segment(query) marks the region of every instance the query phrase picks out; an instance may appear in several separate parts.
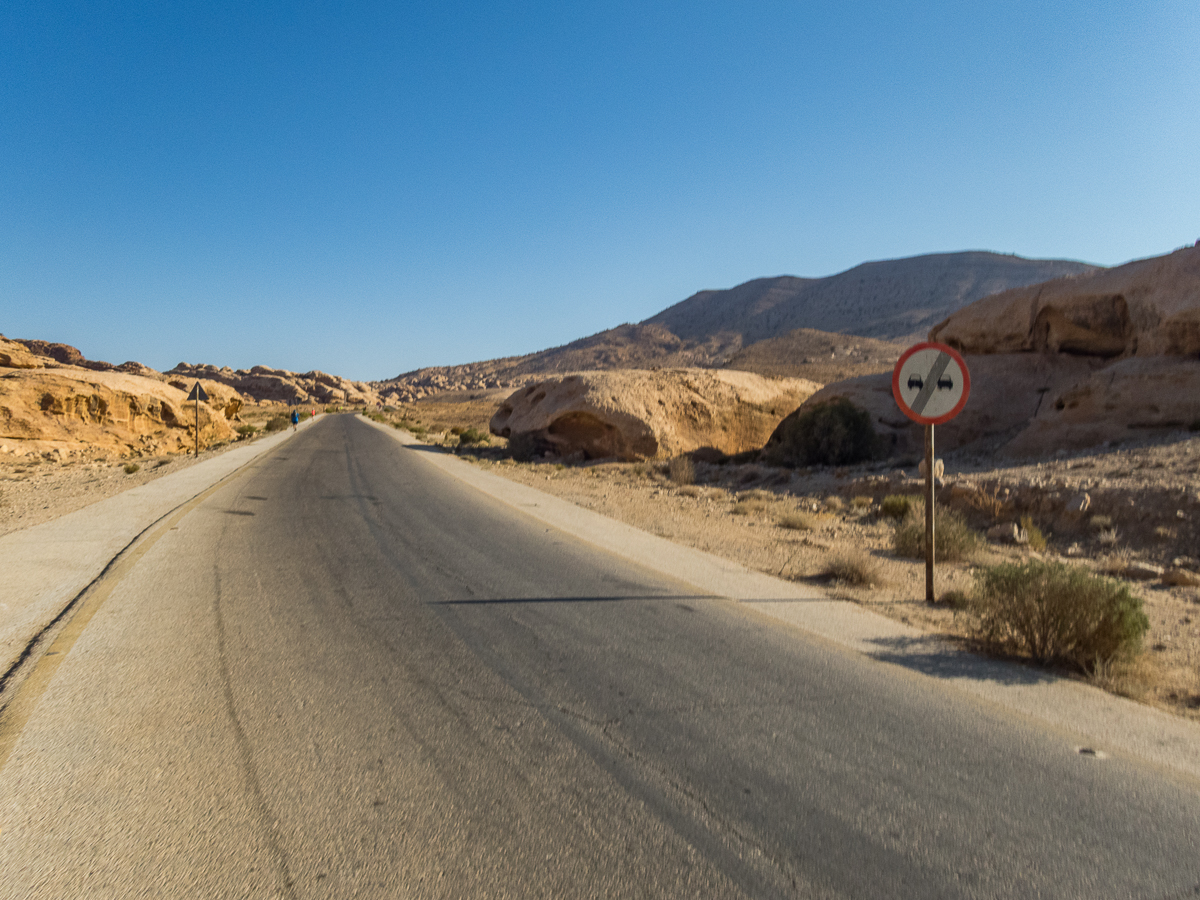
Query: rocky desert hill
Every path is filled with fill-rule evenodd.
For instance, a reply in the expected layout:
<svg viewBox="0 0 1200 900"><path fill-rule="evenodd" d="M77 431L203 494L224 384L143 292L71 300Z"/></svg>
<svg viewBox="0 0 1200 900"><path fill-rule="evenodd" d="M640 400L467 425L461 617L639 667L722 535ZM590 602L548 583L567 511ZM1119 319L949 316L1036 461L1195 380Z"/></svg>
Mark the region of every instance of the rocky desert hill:
<svg viewBox="0 0 1200 900"><path fill-rule="evenodd" d="M199 381L211 400L199 405L201 444L211 444L231 440L245 406L278 404L323 405L328 403L363 405L378 403L378 395L367 385L316 371L301 374L259 366L247 371L212 366L181 364L165 374L131 360L118 366L88 359L75 346L41 340L10 340L0 335L0 452L10 457L43 457L61 459L106 456L137 456L178 453L193 447L195 436L195 408L184 400L192 385Z"/></svg>
<svg viewBox="0 0 1200 900"><path fill-rule="evenodd" d="M962 350L972 376L972 396L958 418L937 428L939 448L997 449L1022 457L1051 455L1059 451L1122 441L1131 437L1200 428L1200 245L1106 269L1003 292L964 307L931 329L930 337ZM890 377L885 372L828 385L805 403L811 405L842 396L870 411L895 456L919 453L921 430L900 415L891 394Z"/></svg>
<svg viewBox="0 0 1200 900"><path fill-rule="evenodd" d="M971 251L865 263L840 274L823 278L778 277L757 279L730 289L701 291L638 324L625 324L558 347L531 354L455 366L424 368L371 385L386 399L403 403L442 391L516 387L543 375L592 370L700 367L736 369L822 381L837 380L864 373L860 359L832 366L811 347L813 332L829 332L831 337L816 340L849 357L852 344L863 344L894 360L893 349L858 340L861 336L901 345L963 306L995 292L1065 276L1098 271L1096 266L1065 260L1036 260L979 251Z"/></svg>

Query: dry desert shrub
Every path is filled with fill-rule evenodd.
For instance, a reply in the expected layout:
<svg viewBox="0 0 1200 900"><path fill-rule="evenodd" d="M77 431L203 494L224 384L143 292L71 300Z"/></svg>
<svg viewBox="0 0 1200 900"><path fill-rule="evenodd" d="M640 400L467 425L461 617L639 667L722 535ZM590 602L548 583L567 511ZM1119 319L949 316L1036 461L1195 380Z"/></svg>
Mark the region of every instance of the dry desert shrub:
<svg viewBox="0 0 1200 900"><path fill-rule="evenodd" d="M769 506L766 501L755 499L739 499L732 508L731 513L734 515L747 515L765 512Z"/></svg>
<svg viewBox="0 0 1200 900"><path fill-rule="evenodd" d="M670 480L674 483L680 485L690 485L695 483L696 477L695 465L690 457L680 456L670 460L667 467L667 473Z"/></svg>
<svg viewBox="0 0 1200 900"><path fill-rule="evenodd" d="M700 496L702 492L701 489L693 485L686 485L678 490L678 494L685 497L696 498Z"/></svg>
<svg viewBox="0 0 1200 900"><path fill-rule="evenodd" d="M845 501L839 496L835 495L831 495L823 501L824 508L830 512L839 512L845 508Z"/></svg>
<svg viewBox="0 0 1200 900"><path fill-rule="evenodd" d="M767 502L768 503L777 501L779 497L770 491L759 489L744 492L740 495L740 499L746 500Z"/></svg>
<svg viewBox="0 0 1200 900"><path fill-rule="evenodd" d="M978 550L983 542L980 535L969 527L962 515L951 509L936 510L934 537L935 560L950 562L970 559ZM925 558L925 527L923 503L914 503L908 515L897 524L894 540L895 553L899 556L920 559Z"/></svg>
<svg viewBox="0 0 1200 900"><path fill-rule="evenodd" d="M781 516L776 523L782 528L794 530L813 530L816 526L818 521L815 516L802 512L797 512Z"/></svg>
<svg viewBox="0 0 1200 900"><path fill-rule="evenodd" d="M914 497L907 495L897 495L893 494L885 497L882 501L880 507L880 514L886 517L901 520L908 515L918 501Z"/></svg>
<svg viewBox="0 0 1200 900"><path fill-rule="evenodd" d="M140 465L131 462L126 464L123 469L126 474L134 474L140 470Z"/></svg>
<svg viewBox="0 0 1200 900"><path fill-rule="evenodd" d="M871 586L881 583L881 570L877 560L857 548L842 551L834 554L829 558L823 571L825 576L844 583L856 586Z"/></svg>
<svg viewBox="0 0 1200 900"><path fill-rule="evenodd" d="M1021 517L1019 521L1020 528L1025 531L1030 549L1040 552L1047 548L1047 540L1040 528L1035 524L1030 516L1026 515Z"/></svg>
<svg viewBox="0 0 1200 900"><path fill-rule="evenodd" d="M976 590L970 606L978 618L978 635L987 645L1002 652L1029 657L1042 664L1068 664L1090 674L1118 659L1127 659L1136 654L1149 624L1140 600L1130 592L1128 585L1092 573L1082 567L1032 559L1024 564L1005 564L981 570L976 576Z"/></svg>
<svg viewBox="0 0 1200 900"><path fill-rule="evenodd" d="M872 497L863 495L864 496L856 496L852 498L851 503L852 508L856 510L862 511L870 509L873 505L874 502Z"/></svg>
<svg viewBox="0 0 1200 900"><path fill-rule="evenodd" d="M998 518L1004 510L1005 502L1000 495L1001 487L1000 482L996 482L987 487L981 486L976 488L964 498L967 504L992 519Z"/></svg>

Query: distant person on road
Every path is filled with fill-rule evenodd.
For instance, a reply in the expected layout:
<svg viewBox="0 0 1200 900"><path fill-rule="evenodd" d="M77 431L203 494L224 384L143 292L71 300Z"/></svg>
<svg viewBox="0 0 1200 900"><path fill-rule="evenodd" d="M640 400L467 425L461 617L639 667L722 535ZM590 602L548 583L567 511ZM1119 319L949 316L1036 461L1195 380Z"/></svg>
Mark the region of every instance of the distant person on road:
<svg viewBox="0 0 1200 900"><path fill-rule="evenodd" d="M291 421L293 428L294 433L297 429L299 421L299 415L298 411L294 410L291 417Z"/></svg>

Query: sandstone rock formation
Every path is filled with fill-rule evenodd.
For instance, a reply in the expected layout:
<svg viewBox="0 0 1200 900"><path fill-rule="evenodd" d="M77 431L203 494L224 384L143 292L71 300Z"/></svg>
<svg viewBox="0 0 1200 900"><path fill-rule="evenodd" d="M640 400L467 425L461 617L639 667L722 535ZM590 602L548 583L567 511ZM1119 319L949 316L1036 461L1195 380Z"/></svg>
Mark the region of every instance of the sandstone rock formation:
<svg viewBox="0 0 1200 900"><path fill-rule="evenodd" d="M1200 357L1200 247L1189 247L1164 256L1140 260L1111 269L1054 280L993 295L956 312L931 330L929 339L944 342L965 353L1051 352L1111 358L1134 356Z"/></svg>
<svg viewBox="0 0 1200 900"><path fill-rule="evenodd" d="M34 356L23 343L11 341L0 335L0 368L28 369L41 368L44 364Z"/></svg>
<svg viewBox="0 0 1200 900"><path fill-rule="evenodd" d="M194 441L195 410L184 392L157 379L113 371L92 371L70 366L56 368L0 369L0 452L24 456L46 455L58 458L112 454L130 456L178 452L190 448ZM202 402L199 406L200 439L205 444L232 439L234 435L223 413Z"/></svg>
<svg viewBox="0 0 1200 900"><path fill-rule="evenodd" d="M1028 457L1122 440L1145 431L1186 428L1200 422L1200 248L1186 248L1165 256L990 296L962 309L931 330L930 337L962 350L972 375L972 393L965 410L955 419L936 428L938 451L972 445ZM890 376L881 374L830 384L809 399L807 405L842 396L871 412L890 456L919 456L922 451L922 430L902 416L891 395Z"/></svg>
<svg viewBox="0 0 1200 900"><path fill-rule="evenodd" d="M258 400L305 405L343 404L352 405L373 405L381 400L377 391L365 382L355 382L319 371L311 371L303 374L258 365L248 370L236 370L226 367L180 363L165 374L174 383L176 379L199 379L225 384L241 394Z"/></svg>
<svg viewBox="0 0 1200 900"><path fill-rule="evenodd" d="M694 369L665 370L629 370L577 373L533 382L510 395L490 422L491 431L500 436L533 442L538 450L560 456L580 454L585 458L653 459L708 448L728 455L761 446L781 420L817 388L817 384L797 379L769 379L746 372Z"/></svg>

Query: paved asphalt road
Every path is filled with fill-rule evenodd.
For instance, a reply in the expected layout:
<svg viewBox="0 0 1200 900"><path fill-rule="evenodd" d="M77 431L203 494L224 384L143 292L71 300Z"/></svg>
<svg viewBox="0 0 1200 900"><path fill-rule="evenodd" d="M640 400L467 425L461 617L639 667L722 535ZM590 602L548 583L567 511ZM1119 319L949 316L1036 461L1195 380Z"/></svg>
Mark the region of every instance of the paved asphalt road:
<svg viewBox="0 0 1200 900"><path fill-rule="evenodd" d="M136 561L111 575L111 593L86 608L52 651L55 671L0 771L0 898L247 897L1200 897L1200 787L1188 780L1122 760L1081 757L1069 739L898 667L875 663L593 549L471 490L353 416L331 416L311 426L172 521Z"/></svg>

